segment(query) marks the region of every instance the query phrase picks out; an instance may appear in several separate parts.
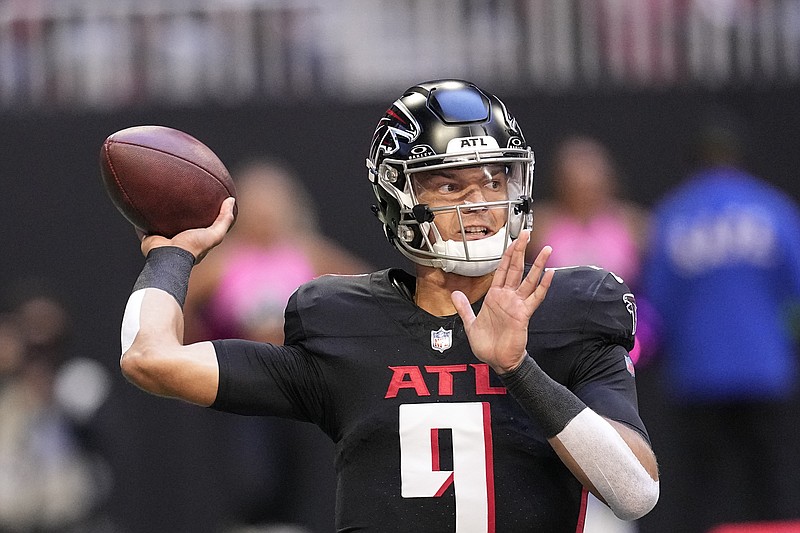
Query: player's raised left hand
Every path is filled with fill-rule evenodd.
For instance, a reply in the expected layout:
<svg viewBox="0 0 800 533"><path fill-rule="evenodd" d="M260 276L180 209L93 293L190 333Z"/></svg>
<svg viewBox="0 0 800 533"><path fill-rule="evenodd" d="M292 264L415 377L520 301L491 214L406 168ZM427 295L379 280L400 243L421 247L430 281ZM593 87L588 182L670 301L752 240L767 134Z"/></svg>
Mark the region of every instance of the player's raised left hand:
<svg viewBox="0 0 800 533"><path fill-rule="evenodd" d="M451 298L456 309L463 321L470 345L476 357L489 365L498 373L505 373L519 366L525 353L528 338L527 331L530 318L544 299L553 277L553 271L544 269L552 249L546 245L540 252L527 276L523 277L525 251L531 233L527 230L522 232L517 240L506 250L495 273L491 287L485 297L481 310L475 315L466 296L460 291L453 292Z"/></svg>

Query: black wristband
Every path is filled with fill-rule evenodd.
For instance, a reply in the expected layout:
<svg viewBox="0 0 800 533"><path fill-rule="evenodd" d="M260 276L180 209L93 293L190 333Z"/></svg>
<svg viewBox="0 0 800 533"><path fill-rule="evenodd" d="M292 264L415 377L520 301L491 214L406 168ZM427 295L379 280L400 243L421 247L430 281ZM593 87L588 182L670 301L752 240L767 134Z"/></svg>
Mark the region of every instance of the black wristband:
<svg viewBox="0 0 800 533"><path fill-rule="evenodd" d="M133 287L133 292L147 288L157 288L163 290L172 295L182 308L184 304L188 288L189 278L195 259L191 253L181 248L173 246L165 246L152 249L148 254L143 269Z"/></svg>
<svg viewBox="0 0 800 533"><path fill-rule="evenodd" d="M499 375L502 381L510 393L530 416L542 427L547 438L553 437L560 433L573 418L586 408L585 404L568 389L548 376L530 356L526 353L522 363L513 371Z"/></svg>

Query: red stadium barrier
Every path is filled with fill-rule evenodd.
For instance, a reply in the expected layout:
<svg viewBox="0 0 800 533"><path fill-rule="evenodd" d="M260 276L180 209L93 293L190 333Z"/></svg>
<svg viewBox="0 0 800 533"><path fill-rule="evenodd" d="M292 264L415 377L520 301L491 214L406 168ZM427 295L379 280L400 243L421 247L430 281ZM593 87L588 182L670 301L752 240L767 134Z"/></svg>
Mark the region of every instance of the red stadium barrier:
<svg viewBox="0 0 800 533"><path fill-rule="evenodd" d="M800 521L782 521L778 522L759 522L728 524L722 524L711 529L708 533L800 533Z"/></svg>

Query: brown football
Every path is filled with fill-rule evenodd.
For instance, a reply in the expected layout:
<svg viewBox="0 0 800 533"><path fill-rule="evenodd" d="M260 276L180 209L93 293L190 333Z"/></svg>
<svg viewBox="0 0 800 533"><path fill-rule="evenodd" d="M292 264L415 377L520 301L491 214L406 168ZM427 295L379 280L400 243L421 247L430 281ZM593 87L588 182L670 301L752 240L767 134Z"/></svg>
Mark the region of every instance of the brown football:
<svg viewBox="0 0 800 533"><path fill-rule="evenodd" d="M226 167L211 149L187 133L166 126L145 125L127 128L112 134L103 142L100 155L100 170L105 187L113 203L129 222L147 234L155 234L171 237L187 229L207 227L214 222L224 199L236 195L235 186Z"/></svg>

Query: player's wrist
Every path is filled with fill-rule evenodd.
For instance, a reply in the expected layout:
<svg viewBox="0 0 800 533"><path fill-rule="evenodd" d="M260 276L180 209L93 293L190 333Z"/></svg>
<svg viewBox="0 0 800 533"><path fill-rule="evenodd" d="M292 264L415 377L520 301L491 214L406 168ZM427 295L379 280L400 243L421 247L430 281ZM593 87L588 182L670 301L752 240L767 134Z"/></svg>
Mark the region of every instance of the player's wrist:
<svg viewBox="0 0 800 533"><path fill-rule="evenodd" d="M525 360L526 357L529 357L527 351L524 351L520 357L514 361L503 364L493 364L492 368L497 374L502 376L514 373L522 364Z"/></svg>
<svg viewBox="0 0 800 533"><path fill-rule="evenodd" d="M188 289L189 276L195 261L195 256L185 249L175 246L157 246L148 251L144 266L133 288L133 292L143 289L152 288L163 290L173 296L182 308L183 307Z"/></svg>
<svg viewBox="0 0 800 533"><path fill-rule="evenodd" d="M172 240L162 236L156 235L148 235L143 238L142 242L141 251L146 259L152 251L161 248L170 248L168 247L178 248L190 254L195 258L194 262L196 263L197 254L183 246L180 246L172 242Z"/></svg>
<svg viewBox="0 0 800 533"><path fill-rule="evenodd" d="M540 424L548 439L556 435L578 414L587 406L569 390L546 374L530 355L526 352L519 364L512 371L498 374L509 392L529 415L533 419Z"/></svg>
<svg viewBox="0 0 800 533"><path fill-rule="evenodd" d="M532 365L530 364L536 365L535 361L530 356L526 349L520 358L515 362L505 367L500 367L495 369L500 377L506 379L504 378L514 379L520 372L524 372L523 368Z"/></svg>

